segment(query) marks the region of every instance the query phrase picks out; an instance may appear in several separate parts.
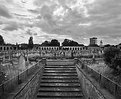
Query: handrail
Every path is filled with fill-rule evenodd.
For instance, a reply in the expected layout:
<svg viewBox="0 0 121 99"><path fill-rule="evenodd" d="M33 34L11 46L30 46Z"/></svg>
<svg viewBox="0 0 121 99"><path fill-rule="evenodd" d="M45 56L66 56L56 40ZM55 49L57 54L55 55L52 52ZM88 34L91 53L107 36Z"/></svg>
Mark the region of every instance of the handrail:
<svg viewBox="0 0 121 99"><path fill-rule="evenodd" d="M118 86L121 87L121 85L120 85L114 81L113 81L101 73L97 72L95 69L91 68L88 66L87 67L92 70L98 74L100 74L100 75L108 80ZM79 59L79 61L80 61L80 60Z"/></svg>
<svg viewBox="0 0 121 99"><path fill-rule="evenodd" d="M42 64L42 59L39 61L31 67L24 71L19 74L20 75L15 76L11 79L7 81L0 85L0 98L6 97L5 94L11 94L12 90L13 92L18 85L19 87L19 83L20 84L26 80L26 78L31 76L34 70L34 72L39 71L37 70L39 66L37 65L41 62ZM13 93L12 94L11 96L13 97L17 92ZM18 91L23 90L19 88ZM26 87L22 87L23 89ZM33 80L34 78L32 75ZM32 80L31 77L30 79ZM23 86L25 85L24 83ZM29 79L28 81L30 81ZM34 74L35 75L34 73L33 76Z"/></svg>
<svg viewBox="0 0 121 99"><path fill-rule="evenodd" d="M38 64L38 62L35 64L29 68L28 68L17 75L8 80L1 84L0 85L1 86L13 79L18 76L24 72L28 70L34 66Z"/></svg>
<svg viewBox="0 0 121 99"><path fill-rule="evenodd" d="M105 99L107 99L105 97L100 90L97 89L97 88L93 83L86 75L83 71L82 73L82 71L79 67L79 66L76 65L76 66L79 70L86 78L93 86L103 97Z"/></svg>
<svg viewBox="0 0 121 99"><path fill-rule="evenodd" d="M15 97L20 94L29 83L33 80L42 68L42 66L33 76L23 87L19 90L13 98L13 99L17 98Z"/></svg>
<svg viewBox="0 0 121 99"><path fill-rule="evenodd" d="M97 90L101 95L103 99L107 99L106 98L99 89L98 91L98 87L97 89L96 85L93 84L93 83L87 76L81 69L78 64L77 66L78 61L79 62L83 63L79 60L79 58L75 66L77 67L80 72L84 75L87 80L91 83L95 90Z"/></svg>
<svg viewBox="0 0 121 99"><path fill-rule="evenodd" d="M84 68L88 73L88 71L91 72L91 73L94 78L95 79L96 79L100 86L104 88L105 89L111 93L109 94L111 94L118 99L121 99L121 85L118 84L114 81L113 81L109 78L105 76L101 73L97 72L96 70L92 68L87 65L83 64L86 65L84 67L86 68ZM78 59L76 62L79 63L79 62L84 63L82 61Z"/></svg>

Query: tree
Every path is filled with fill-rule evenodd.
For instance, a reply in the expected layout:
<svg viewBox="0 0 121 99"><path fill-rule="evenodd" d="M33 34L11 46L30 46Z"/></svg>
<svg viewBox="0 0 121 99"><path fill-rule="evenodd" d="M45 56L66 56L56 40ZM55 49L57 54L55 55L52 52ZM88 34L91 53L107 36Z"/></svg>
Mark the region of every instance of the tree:
<svg viewBox="0 0 121 99"><path fill-rule="evenodd" d="M69 46L69 44L70 40L66 39L64 39L63 43L62 41L62 46Z"/></svg>
<svg viewBox="0 0 121 99"><path fill-rule="evenodd" d="M111 45L110 44L106 44L106 45L103 46L105 47L110 47Z"/></svg>
<svg viewBox="0 0 121 99"><path fill-rule="evenodd" d="M64 39L63 43L62 41L62 46L79 46L79 44L75 41L67 39Z"/></svg>
<svg viewBox="0 0 121 99"><path fill-rule="evenodd" d="M50 46L60 46L60 42L58 40L54 39L52 39L50 43Z"/></svg>
<svg viewBox="0 0 121 99"><path fill-rule="evenodd" d="M4 45L5 43L3 38L0 34L0 45Z"/></svg>
<svg viewBox="0 0 121 99"><path fill-rule="evenodd" d="M45 41L40 45L45 46L50 46L50 42L49 41Z"/></svg>
<svg viewBox="0 0 121 99"><path fill-rule="evenodd" d="M70 46L79 46L79 44L75 41L72 40L70 44Z"/></svg>
<svg viewBox="0 0 121 99"><path fill-rule="evenodd" d="M121 50L115 47L109 46L111 47L109 47L104 50L104 54L103 57L104 55L104 60L107 65L111 68L117 71L118 69L118 65L119 65L117 60L119 57L120 51Z"/></svg>
<svg viewBox="0 0 121 99"><path fill-rule="evenodd" d="M32 49L34 44L33 43L33 37L31 37L29 38L28 47L30 49Z"/></svg>

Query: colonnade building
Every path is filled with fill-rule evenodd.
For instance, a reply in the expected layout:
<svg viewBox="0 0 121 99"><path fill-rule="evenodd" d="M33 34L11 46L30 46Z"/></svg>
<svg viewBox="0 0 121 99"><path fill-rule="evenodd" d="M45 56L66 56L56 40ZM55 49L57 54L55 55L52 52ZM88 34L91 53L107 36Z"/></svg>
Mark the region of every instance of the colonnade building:
<svg viewBox="0 0 121 99"><path fill-rule="evenodd" d="M38 46L33 48L35 49L33 50L82 50L86 48L82 46Z"/></svg>
<svg viewBox="0 0 121 99"><path fill-rule="evenodd" d="M36 48L35 46L33 50L36 51L57 51L61 50L66 51L75 51L76 52L77 51L83 53L89 53L87 54L92 53L102 53L103 51L101 47L99 46L60 46L62 47L56 46L36 46Z"/></svg>
<svg viewBox="0 0 121 99"><path fill-rule="evenodd" d="M9 51L18 50L17 46L13 45L0 45L0 52Z"/></svg>

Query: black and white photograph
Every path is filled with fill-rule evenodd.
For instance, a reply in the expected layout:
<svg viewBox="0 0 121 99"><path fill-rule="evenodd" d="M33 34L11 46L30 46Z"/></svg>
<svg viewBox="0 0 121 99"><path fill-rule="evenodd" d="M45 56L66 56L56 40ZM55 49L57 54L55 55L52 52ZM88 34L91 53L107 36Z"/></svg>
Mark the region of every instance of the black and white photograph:
<svg viewBox="0 0 121 99"><path fill-rule="evenodd" d="M0 99L121 99L121 0L0 0Z"/></svg>

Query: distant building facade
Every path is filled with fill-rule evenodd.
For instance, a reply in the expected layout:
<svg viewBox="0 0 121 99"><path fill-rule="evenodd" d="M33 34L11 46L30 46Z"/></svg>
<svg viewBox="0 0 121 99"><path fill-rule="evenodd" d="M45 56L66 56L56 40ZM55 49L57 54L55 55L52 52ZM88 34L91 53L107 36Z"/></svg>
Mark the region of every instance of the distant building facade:
<svg viewBox="0 0 121 99"><path fill-rule="evenodd" d="M103 41L101 39L100 43L100 47L103 47Z"/></svg>
<svg viewBox="0 0 121 99"><path fill-rule="evenodd" d="M18 50L18 49L16 45L0 45L0 52L9 51Z"/></svg>
<svg viewBox="0 0 121 99"><path fill-rule="evenodd" d="M97 45L97 38L95 37L91 38L90 39L90 44L88 45Z"/></svg>
<svg viewBox="0 0 121 99"><path fill-rule="evenodd" d="M98 53L102 52L102 48L99 46L63 46L59 47L51 46L36 46L36 48L35 46L33 50L36 51L57 51L61 50L66 51L70 51L79 52L84 55L95 54L100 54Z"/></svg>
<svg viewBox="0 0 121 99"><path fill-rule="evenodd" d="M88 46L83 46L85 45L81 46L36 46L35 45L34 50L41 51L56 51L60 50L67 51L72 51L81 53L83 55L89 55L92 54L90 55L95 54L97 55L98 53L98 55L103 53L103 49L102 46L103 42L101 40L100 44L101 43L99 47L97 44L97 38L95 37L91 38L90 37L90 42Z"/></svg>

